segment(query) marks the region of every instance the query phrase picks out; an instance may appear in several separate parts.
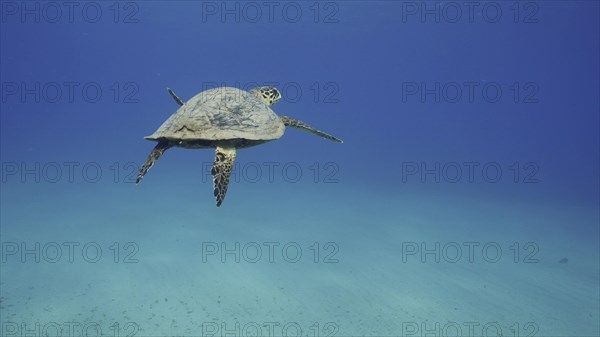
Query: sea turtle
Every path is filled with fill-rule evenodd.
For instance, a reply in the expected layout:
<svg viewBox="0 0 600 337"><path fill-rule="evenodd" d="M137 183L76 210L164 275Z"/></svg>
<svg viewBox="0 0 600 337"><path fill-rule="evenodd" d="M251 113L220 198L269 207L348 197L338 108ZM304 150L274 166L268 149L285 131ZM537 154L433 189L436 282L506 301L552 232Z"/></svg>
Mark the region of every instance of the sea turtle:
<svg viewBox="0 0 600 337"><path fill-rule="evenodd" d="M142 167L137 177L136 184L140 182L147 172L166 150L172 147L194 148L216 148L216 154L211 171L217 208L221 205L227 191L229 179L236 155L236 149L250 147L280 138L284 132L285 126L297 128L336 142L342 142L342 140L314 128L302 122L286 116L277 116L270 107L281 99L282 95L276 88L263 86L246 91L231 87L221 87L203 91L186 102L180 99L171 89L167 89L180 108L151 135L144 138L158 142Z"/></svg>

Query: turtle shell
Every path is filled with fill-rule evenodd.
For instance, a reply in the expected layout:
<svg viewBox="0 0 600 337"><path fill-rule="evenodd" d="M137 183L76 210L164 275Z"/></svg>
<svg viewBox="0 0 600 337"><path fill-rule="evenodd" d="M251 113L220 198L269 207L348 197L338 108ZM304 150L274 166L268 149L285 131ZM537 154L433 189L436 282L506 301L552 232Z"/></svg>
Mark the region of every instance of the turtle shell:
<svg viewBox="0 0 600 337"><path fill-rule="evenodd" d="M151 135L144 138L151 140L166 139L180 141L191 141L206 140L210 141L235 139L260 140L268 141L280 138L284 132L285 126L269 106L254 95L246 91L230 87L221 87L207 90L196 95L184 104Z"/></svg>

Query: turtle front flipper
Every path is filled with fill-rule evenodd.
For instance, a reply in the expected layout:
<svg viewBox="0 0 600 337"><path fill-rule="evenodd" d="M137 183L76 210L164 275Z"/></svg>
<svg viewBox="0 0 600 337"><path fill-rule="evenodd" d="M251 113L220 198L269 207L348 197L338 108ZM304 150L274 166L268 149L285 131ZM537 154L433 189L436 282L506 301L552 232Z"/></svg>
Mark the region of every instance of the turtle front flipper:
<svg viewBox="0 0 600 337"><path fill-rule="evenodd" d="M154 164L156 160L160 158L166 150L173 146L167 142L163 141L157 144L148 157L144 164L141 168L136 180L136 185L142 180L144 176Z"/></svg>
<svg viewBox="0 0 600 337"><path fill-rule="evenodd" d="M216 206L219 207L222 203L225 197L226 192L227 192L230 175L233 168L236 155L236 147L227 147L217 146L215 158L212 168L211 173L213 177L214 189L214 195L216 198Z"/></svg>
<svg viewBox="0 0 600 337"><path fill-rule="evenodd" d="M343 143L341 139L335 137L317 129L301 121L285 116L281 116L280 118L284 125L295 128L312 133L316 135L336 142Z"/></svg>
<svg viewBox="0 0 600 337"><path fill-rule="evenodd" d="M182 101L177 95L176 95L172 89L168 88L167 89L168 93L170 94L177 104L181 106L184 105L183 99Z"/></svg>

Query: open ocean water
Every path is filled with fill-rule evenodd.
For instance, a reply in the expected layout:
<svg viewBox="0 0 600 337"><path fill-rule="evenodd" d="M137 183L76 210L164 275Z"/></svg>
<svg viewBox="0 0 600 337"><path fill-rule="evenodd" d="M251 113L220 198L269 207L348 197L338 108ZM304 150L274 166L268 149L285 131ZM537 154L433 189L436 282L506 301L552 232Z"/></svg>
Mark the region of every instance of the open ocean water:
<svg viewBox="0 0 600 337"><path fill-rule="evenodd" d="M600 336L599 170L600 88L600 3L596 1L0 1L1 153L0 218L0 336L529 336ZM281 139L238 151L227 194L222 206L216 208L211 173L214 150L169 148L137 186L135 176L156 143L144 140L179 108L165 88L170 87L184 102L205 90L223 86L248 90L257 86L276 86L284 97L271 108L278 114L296 118L344 140L338 144L289 127Z"/></svg>

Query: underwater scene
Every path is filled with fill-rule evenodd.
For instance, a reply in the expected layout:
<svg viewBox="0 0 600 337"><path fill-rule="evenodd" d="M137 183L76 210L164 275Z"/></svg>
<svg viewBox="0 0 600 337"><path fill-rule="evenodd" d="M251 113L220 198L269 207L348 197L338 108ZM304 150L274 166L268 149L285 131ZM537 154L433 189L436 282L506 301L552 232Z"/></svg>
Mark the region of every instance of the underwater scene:
<svg viewBox="0 0 600 337"><path fill-rule="evenodd" d="M600 336L600 1L402 1L330 0L272 1L35 1L0 0L0 337L95 336L307 337Z"/></svg>

